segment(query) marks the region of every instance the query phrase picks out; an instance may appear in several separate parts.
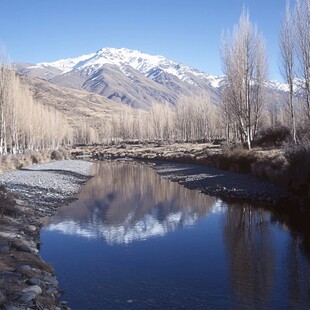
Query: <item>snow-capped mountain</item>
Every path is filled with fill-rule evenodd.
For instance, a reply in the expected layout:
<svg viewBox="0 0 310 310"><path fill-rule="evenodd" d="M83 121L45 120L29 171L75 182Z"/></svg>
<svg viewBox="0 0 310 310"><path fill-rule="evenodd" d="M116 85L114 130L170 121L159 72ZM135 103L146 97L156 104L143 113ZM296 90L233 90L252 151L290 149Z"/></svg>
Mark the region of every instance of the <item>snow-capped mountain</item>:
<svg viewBox="0 0 310 310"><path fill-rule="evenodd" d="M195 93L208 92L214 102L218 102L218 90L224 77L212 76L190 67L168 59L162 56L155 56L146 54L139 51L122 48L103 48L97 52L73 58L63 59L53 62L44 62L33 65L31 64L16 64L17 70L21 73L31 77L38 77L49 81L57 85L83 90L99 94L113 100L135 107L148 109L154 102L168 102L174 106L180 96L190 96Z"/></svg>
<svg viewBox="0 0 310 310"><path fill-rule="evenodd" d="M51 63L43 62L34 66L30 66L29 69L42 68L49 68L51 67L60 70L63 74L75 70L83 71L83 70L87 69L87 75L91 75L95 72L99 70L105 65L116 65L125 75L130 76L130 73L127 69L128 66L136 70L149 78L156 80L158 71L165 72L175 76L183 81L193 85L198 85L195 81L195 77L207 81L214 87L218 87L223 78L222 76L212 76L190 67L168 59L163 56L156 55L156 56L143 53L137 50L131 50L124 48L104 48L94 53L74 58L62 59Z"/></svg>
<svg viewBox="0 0 310 310"><path fill-rule="evenodd" d="M212 102L217 103L220 89L224 81L224 76L213 76L177 62L168 59L163 56L150 55L136 50L131 50L124 48L104 48L96 52L73 58L63 59L53 62L44 62L33 65L29 64L17 64L16 67L20 73L33 77L37 77L45 79L57 85L83 90L99 94L113 100L135 107L144 108L148 108L155 102L168 102L174 106L180 96L191 96L196 93L208 92ZM271 81L269 87L281 92L285 90L285 85Z"/></svg>

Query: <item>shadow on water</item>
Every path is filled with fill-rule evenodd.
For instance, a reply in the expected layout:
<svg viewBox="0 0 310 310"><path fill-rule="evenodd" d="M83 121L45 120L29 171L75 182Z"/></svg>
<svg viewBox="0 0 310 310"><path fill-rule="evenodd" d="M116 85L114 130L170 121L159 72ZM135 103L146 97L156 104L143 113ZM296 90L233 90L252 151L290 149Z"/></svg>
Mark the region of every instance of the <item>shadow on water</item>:
<svg viewBox="0 0 310 310"><path fill-rule="evenodd" d="M295 308L304 309L310 306L309 289L310 273L305 234L299 232L296 218L293 231L290 222L284 217L263 207L243 202L227 202L188 189L160 177L150 168L138 163L103 162L95 166L95 175L83 188L77 201L61 209L56 216L50 218L43 232L42 238L46 245L42 253L43 258L53 262L59 275L61 288L66 291L65 298L74 309L97 309L101 307L115 309L166 309L211 309L215 308L246 309L272 309ZM75 270L82 265L88 269L78 278L80 273ZM86 293L75 294L78 290ZM72 235L75 239L66 239ZM72 242L76 248L70 248Z"/></svg>

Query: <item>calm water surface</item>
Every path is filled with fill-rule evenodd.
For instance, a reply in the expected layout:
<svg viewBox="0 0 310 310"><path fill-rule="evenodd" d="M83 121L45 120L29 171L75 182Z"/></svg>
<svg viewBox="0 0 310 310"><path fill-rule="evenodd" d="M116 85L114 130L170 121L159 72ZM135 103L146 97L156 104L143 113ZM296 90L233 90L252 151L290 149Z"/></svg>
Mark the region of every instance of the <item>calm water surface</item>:
<svg viewBox="0 0 310 310"><path fill-rule="evenodd" d="M279 224L269 212L261 208L256 208L249 204L227 204L219 199L188 190L176 183L171 182L160 177L150 168L136 163L102 162L95 167L97 175L88 182L79 195L79 200L61 209L56 216L50 218L41 233L42 246L41 256L55 267L61 288L65 293L63 297L73 310L124 309L304 309L310 308L310 275L309 262L303 252L301 236L292 233L284 226Z"/></svg>

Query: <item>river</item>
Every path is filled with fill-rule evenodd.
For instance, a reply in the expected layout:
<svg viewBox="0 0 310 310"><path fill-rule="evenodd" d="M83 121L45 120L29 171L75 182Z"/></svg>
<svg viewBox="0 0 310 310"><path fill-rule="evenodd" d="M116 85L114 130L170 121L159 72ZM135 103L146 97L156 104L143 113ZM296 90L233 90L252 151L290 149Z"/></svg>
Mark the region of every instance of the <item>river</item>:
<svg viewBox="0 0 310 310"><path fill-rule="evenodd" d="M41 256L55 268L61 288L64 292L63 298L73 310L127 309L305 309L310 307L310 264L302 244L303 236L297 233L293 233L268 210L248 203L227 203L218 198L205 195L160 177L151 167L133 162L102 162L95 165L95 176L84 186L75 202L60 209L54 217L49 218L41 233Z"/></svg>

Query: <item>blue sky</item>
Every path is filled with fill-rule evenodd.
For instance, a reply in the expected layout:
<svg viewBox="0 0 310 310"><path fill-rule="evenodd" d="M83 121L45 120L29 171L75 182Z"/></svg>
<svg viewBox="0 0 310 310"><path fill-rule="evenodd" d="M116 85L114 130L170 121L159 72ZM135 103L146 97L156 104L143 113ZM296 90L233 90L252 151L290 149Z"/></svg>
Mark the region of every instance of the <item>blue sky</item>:
<svg viewBox="0 0 310 310"><path fill-rule="evenodd" d="M232 28L238 21L243 5L249 9L252 22L256 24L266 39L270 73L270 79L280 79L278 69L278 34L286 0L1 0L0 23L0 40L5 46L12 60L34 63L42 61L50 61L87 54L98 50L104 47L125 47L131 49L137 49L150 54L159 54L191 66L211 74L221 74L221 63L219 50L222 31Z"/></svg>

